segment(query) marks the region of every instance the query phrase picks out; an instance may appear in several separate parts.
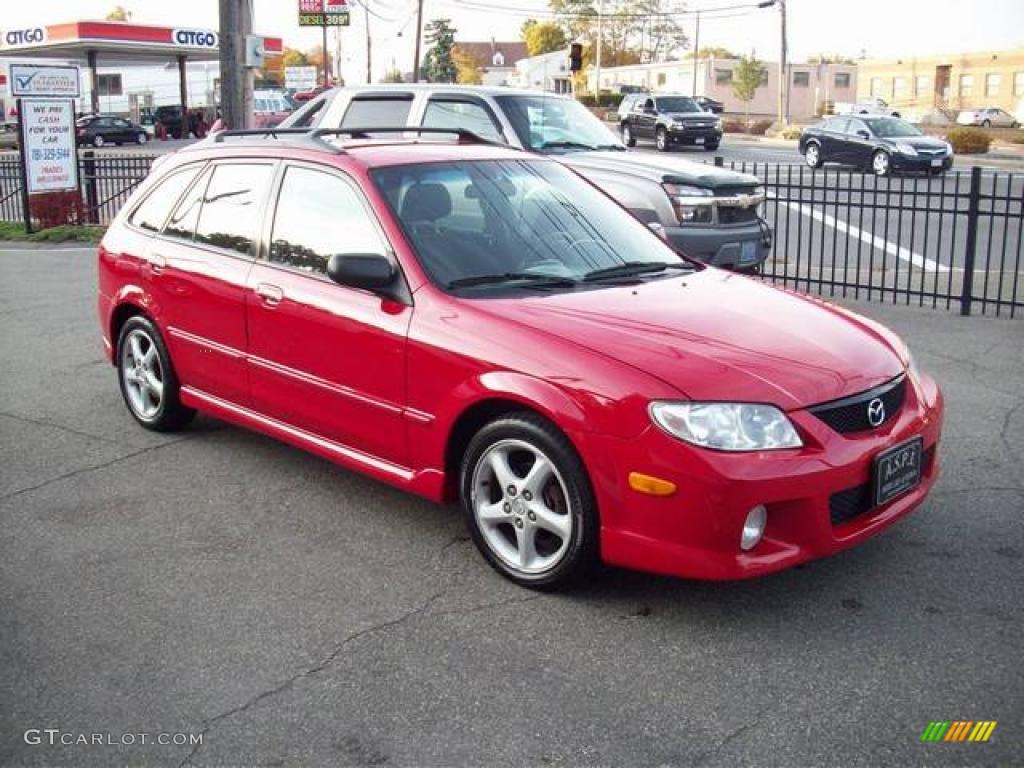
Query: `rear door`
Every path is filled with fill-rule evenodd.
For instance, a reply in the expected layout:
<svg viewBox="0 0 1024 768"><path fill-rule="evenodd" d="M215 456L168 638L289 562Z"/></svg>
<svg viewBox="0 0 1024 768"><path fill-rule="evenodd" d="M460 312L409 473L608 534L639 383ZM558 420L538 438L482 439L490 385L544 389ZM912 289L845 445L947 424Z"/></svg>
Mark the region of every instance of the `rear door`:
<svg viewBox="0 0 1024 768"><path fill-rule="evenodd" d="M246 340L245 313L246 281L253 264L258 234L276 163L253 161L226 161L209 166L183 197L158 238L152 244L150 256L162 305L168 346L182 383L209 395L242 405L250 402L245 359Z"/></svg>
<svg viewBox="0 0 1024 768"><path fill-rule="evenodd" d="M424 106L420 124L426 127L447 128L461 128L471 131L488 140L504 143L509 143L493 110L481 99L470 95L442 93L430 96Z"/></svg>
<svg viewBox="0 0 1024 768"><path fill-rule="evenodd" d="M822 144L823 160L837 162L843 162L843 157L847 152L846 143L847 139L846 129L850 119L843 117L835 117L828 120L823 127L821 138Z"/></svg>
<svg viewBox="0 0 1024 768"><path fill-rule="evenodd" d="M329 256L340 253L393 254L378 222L357 184L340 171L306 163L287 164L280 180L274 209L267 218L267 244L248 281L249 366L254 407L265 415L392 465L405 465L408 460L405 424L401 415L406 402L405 343L413 308L363 291L336 284L325 275Z"/></svg>

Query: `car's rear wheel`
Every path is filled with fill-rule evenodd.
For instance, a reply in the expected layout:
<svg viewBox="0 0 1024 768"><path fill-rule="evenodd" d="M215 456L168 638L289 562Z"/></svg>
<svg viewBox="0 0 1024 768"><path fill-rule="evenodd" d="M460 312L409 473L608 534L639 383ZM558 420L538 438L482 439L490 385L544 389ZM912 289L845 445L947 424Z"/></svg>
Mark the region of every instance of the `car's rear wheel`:
<svg viewBox="0 0 1024 768"><path fill-rule="evenodd" d="M659 126L656 131L656 147L658 150L664 152L669 150L669 143L666 129Z"/></svg>
<svg viewBox="0 0 1024 768"><path fill-rule="evenodd" d="M889 154L883 150L878 150L872 155L871 168L875 176L886 176L890 174L891 168L891 163Z"/></svg>
<svg viewBox="0 0 1024 768"><path fill-rule="evenodd" d="M636 140L632 133L631 129L628 123L623 123L621 127L621 137L624 144L629 147L636 147Z"/></svg>
<svg viewBox="0 0 1024 768"><path fill-rule="evenodd" d="M820 168L823 163L820 147L817 143L812 142L807 144L804 155L805 161L808 166L814 169Z"/></svg>
<svg viewBox="0 0 1024 768"><path fill-rule="evenodd" d="M104 137L100 134L96 134L92 139L92 143L94 147L100 147L104 146L105 142Z"/></svg>
<svg viewBox="0 0 1024 768"><path fill-rule="evenodd" d="M561 586L581 576L597 560L598 534L596 507L585 466L568 439L547 421L530 413L513 413L486 424L471 440L461 466L461 499L471 538L490 565L507 578L523 586L540 589Z"/></svg>
<svg viewBox="0 0 1024 768"><path fill-rule="evenodd" d="M145 144L148 140L148 135L144 132L139 132L136 137L136 142L141 145Z"/></svg>
<svg viewBox="0 0 1024 768"><path fill-rule="evenodd" d="M991 120L989 119L984 119L981 124L983 128L990 128L991 126Z"/></svg>
<svg viewBox="0 0 1024 768"><path fill-rule="evenodd" d="M128 319L123 326L118 337L117 358L120 390L131 415L145 428L157 431L171 431L187 424L192 418L195 412L181 404L179 397L179 386L165 345L159 332L150 320L139 314Z"/></svg>

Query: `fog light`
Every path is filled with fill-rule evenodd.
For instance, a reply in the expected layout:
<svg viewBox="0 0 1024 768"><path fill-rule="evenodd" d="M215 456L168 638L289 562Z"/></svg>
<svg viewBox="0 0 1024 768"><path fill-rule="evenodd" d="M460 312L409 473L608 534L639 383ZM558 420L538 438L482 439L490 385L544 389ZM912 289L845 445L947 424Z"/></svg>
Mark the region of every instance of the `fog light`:
<svg viewBox="0 0 1024 768"><path fill-rule="evenodd" d="M758 544L763 536L767 515L766 506L759 505L750 510L746 518L743 529L740 542L740 548L745 551L750 550Z"/></svg>

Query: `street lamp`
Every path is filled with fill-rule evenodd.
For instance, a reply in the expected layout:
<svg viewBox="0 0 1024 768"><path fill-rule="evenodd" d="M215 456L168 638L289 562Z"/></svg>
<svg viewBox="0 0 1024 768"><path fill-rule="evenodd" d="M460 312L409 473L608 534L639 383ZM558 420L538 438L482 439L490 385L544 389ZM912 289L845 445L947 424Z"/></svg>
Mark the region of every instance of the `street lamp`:
<svg viewBox="0 0 1024 768"><path fill-rule="evenodd" d="M780 9L781 33L780 60L779 65L778 122L784 125L788 123L788 115L785 107L786 103L785 93L788 87L786 68L787 50L786 21L786 9L785 0L763 0L757 4L757 8L767 8L776 6Z"/></svg>

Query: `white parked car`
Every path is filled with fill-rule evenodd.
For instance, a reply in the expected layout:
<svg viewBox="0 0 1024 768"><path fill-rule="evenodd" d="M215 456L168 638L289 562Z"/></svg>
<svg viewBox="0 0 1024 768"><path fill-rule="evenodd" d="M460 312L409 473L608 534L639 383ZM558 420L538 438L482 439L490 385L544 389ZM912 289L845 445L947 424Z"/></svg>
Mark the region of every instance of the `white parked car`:
<svg viewBox="0 0 1024 768"><path fill-rule="evenodd" d="M834 114L839 115L853 114L879 116L884 116L901 117L899 111L892 108L885 100L876 97L862 100L855 103L847 103L839 102L835 104L834 110Z"/></svg>
<svg viewBox="0 0 1024 768"><path fill-rule="evenodd" d="M1004 127L1017 128L1020 124L1014 116L1001 108L992 107L961 111L956 122L961 125L970 125L986 127Z"/></svg>

